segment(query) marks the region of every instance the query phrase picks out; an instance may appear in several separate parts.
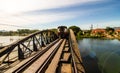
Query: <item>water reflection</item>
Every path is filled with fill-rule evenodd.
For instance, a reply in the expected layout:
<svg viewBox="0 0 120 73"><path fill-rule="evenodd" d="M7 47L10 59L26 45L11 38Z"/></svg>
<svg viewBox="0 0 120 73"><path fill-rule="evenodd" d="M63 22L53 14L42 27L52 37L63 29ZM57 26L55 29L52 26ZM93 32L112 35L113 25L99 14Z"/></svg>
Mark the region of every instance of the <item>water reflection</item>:
<svg viewBox="0 0 120 73"><path fill-rule="evenodd" d="M101 73L101 72L98 66L98 58L96 57L96 53L92 51L91 51L88 49L86 49L86 51L85 49L83 53L82 51L82 55L83 63L85 67L86 73Z"/></svg>
<svg viewBox="0 0 120 73"><path fill-rule="evenodd" d="M95 39L82 39L78 41L80 50L83 60L87 73L119 73L120 71L120 41L116 40L111 40Z"/></svg>

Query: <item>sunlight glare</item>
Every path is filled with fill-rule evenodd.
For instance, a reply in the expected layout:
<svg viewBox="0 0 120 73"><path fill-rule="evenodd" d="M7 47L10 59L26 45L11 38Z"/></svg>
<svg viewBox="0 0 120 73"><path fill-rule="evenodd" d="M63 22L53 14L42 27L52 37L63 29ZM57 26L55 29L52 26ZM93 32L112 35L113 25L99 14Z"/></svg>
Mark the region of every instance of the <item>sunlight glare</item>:
<svg viewBox="0 0 120 73"><path fill-rule="evenodd" d="M17 2L18 1L12 0L4 0L0 3L1 5L0 4L1 8L0 6L1 10L7 13L11 13L9 14L14 13L15 13L20 11L20 7Z"/></svg>

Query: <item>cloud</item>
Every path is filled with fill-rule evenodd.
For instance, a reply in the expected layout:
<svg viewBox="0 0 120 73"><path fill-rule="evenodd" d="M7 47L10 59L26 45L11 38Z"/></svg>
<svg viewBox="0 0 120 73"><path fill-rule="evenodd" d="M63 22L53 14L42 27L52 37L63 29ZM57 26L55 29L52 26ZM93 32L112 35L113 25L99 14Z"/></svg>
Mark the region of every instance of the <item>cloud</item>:
<svg viewBox="0 0 120 73"><path fill-rule="evenodd" d="M29 27L27 28L33 28L29 25L33 25L31 26L35 25L33 26L36 27L36 24L42 25L40 24L45 24L49 23L63 20L70 19L75 17L76 16L71 14L70 16L68 12L67 14L65 13L55 13L53 14L46 14L32 15L25 15L27 14L23 15L25 14L21 15L19 15L15 16L17 15L13 16L15 15L11 16L13 15L2 16L2 18L0 18L0 22L1 20L0 24L4 25L5 24L12 25L14 25L12 26L16 25L21 26L17 28L27 27L25 28ZM6 25L5 26L1 28L6 29L7 26L8 25ZM8 29L7 27L7 30L12 30L12 28L10 28ZM8 27L10 27L9 25ZM14 30L16 30L15 28Z"/></svg>
<svg viewBox="0 0 120 73"><path fill-rule="evenodd" d="M0 22L1 29L6 29L7 25L4 25L5 24L15 25L24 26L28 26L32 24L42 24L54 22L68 19L74 18L78 15L73 13L77 13L75 12L63 12L55 13L57 12L49 13L42 13L37 15L33 14L25 14L25 12L28 12L38 10L52 9L57 8L62 8L74 5L81 4L89 2L99 1L97 0L0 0ZM7 30L8 28L10 29L11 29L13 28L9 28L10 26L8 26ZM2 26L3 24L4 26Z"/></svg>
<svg viewBox="0 0 120 73"><path fill-rule="evenodd" d="M76 19L83 19L84 21L80 21L83 23L85 21L86 22L85 18L89 18L88 16L92 14L96 16L97 15L96 13L100 14L99 13L100 11L104 11L104 10L108 9L104 4L104 9L101 4L100 2L100 5L99 2L97 1L102 1L104 0L0 0L0 23L1 25L0 25L1 29L13 30L13 27L11 26L3 25L5 24L9 24L14 26L21 26L19 27L14 27L14 31L15 30L19 28L24 27L33 28L33 26L37 28L37 25L47 24L59 21L63 22L61 21ZM86 24L87 25L82 25L83 28L87 28L84 26L90 27L89 24ZM100 6L96 7L94 6L96 6L95 2L97 2L99 5ZM69 21L69 23L73 22L75 21ZM87 5L88 3L92 3L88 5ZM92 6L92 7L89 6L93 5ZM89 19L88 22L89 23ZM109 5L108 6L109 8ZM74 9L71 9L72 8Z"/></svg>
<svg viewBox="0 0 120 73"><path fill-rule="evenodd" d="M8 17L2 17L1 21L2 19L2 23L6 23L7 24L11 23L12 24L16 24L20 25L21 23L21 25L30 24L40 23L40 24L52 22L60 20L62 20L74 17L74 15L70 14L72 15L68 15L71 13L56 13L52 14L46 14L32 15L23 15L25 14L21 15L13 16L9 15ZM19 22L19 23L18 24L18 22Z"/></svg>
<svg viewBox="0 0 120 73"><path fill-rule="evenodd" d="M27 11L40 10L47 9L58 8L62 7L69 6L77 4L82 4L88 2L99 1L97 0L1 0L0 3L0 10L5 11L3 12L13 13L26 12Z"/></svg>

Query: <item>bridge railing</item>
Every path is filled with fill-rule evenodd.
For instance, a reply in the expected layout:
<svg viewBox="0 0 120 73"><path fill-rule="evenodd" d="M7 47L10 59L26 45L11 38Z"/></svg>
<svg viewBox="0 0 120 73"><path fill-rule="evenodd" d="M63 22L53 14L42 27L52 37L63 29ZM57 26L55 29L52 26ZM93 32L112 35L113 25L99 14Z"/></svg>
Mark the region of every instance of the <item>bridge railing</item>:
<svg viewBox="0 0 120 73"><path fill-rule="evenodd" d="M76 40L76 38L73 31L70 29L69 39L69 43L71 51L72 59L72 64L74 72L75 73L85 73L85 71L81 57L79 47L78 49L78 44Z"/></svg>
<svg viewBox="0 0 120 73"><path fill-rule="evenodd" d="M19 59L20 60L26 58L30 56L35 52L43 49L41 48L44 47L51 42L57 39L57 35L52 31L48 30L42 30L44 31L40 31L32 34L28 36L26 36L26 37L11 44L1 49L0 50L0 67L2 64L6 64L8 65L14 62Z"/></svg>

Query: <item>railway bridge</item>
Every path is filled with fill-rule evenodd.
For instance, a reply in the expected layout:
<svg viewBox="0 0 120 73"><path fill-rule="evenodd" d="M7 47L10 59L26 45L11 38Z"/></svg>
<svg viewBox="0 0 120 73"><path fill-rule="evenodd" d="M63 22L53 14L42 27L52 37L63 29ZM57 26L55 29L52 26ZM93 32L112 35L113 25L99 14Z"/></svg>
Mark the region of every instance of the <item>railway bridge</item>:
<svg viewBox="0 0 120 73"><path fill-rule="evenodd" d="M75 36L72 30L70 28L69 33L69 38L67 39L60 39L53 31L49 30L45 30L34 33L30 35L7 46L0 49L0 73L85 73L85 69L84 68L79 50Z"/></svg>

